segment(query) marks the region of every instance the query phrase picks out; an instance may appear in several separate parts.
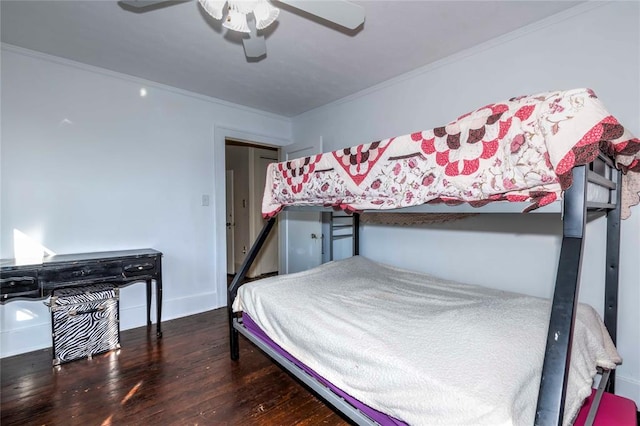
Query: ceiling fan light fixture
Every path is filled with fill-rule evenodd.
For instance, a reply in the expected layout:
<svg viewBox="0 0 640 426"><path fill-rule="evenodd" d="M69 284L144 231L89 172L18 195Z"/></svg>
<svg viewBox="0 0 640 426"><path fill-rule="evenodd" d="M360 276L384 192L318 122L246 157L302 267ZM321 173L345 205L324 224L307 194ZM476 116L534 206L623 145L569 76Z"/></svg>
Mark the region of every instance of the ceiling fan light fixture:
<svg viewBox="0 0 640 426"><path fill-rule="evenodd" d="M228 0L229 8L237 11L245 15L252 13L256 6L259 2L259 0Z"/></svg>
<svg viewBox="0 0 640 426"><path fill-rule="evenodd" d="M227 0L199 0L200 4L207 13L215 19L220 20L223 16L223 10Z"/></svg>
<svg viewBox="0 0 640 426"><path fill-rule="evenodd" d="M224 27L234 31L245 33L251 33L250 29L247 23L247 19L246 14L244 14L231 7L230 8L227 17L222 25Z"/></svg>
<svg viewBox="0 0 640 426"><path fill-rule="evenodd" d="M259 30L266 28L270 25L276 20L279 15L279 9L272 6L265 0L260 0L256 6L253 11L256 21L256 28Z"/></svg>

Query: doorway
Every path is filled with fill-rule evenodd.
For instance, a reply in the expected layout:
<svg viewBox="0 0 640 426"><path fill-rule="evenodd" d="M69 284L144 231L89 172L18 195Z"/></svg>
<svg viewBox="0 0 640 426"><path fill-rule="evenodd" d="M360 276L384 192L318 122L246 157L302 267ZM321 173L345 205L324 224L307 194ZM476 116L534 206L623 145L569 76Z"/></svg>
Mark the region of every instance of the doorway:
<svg viewBox="0 0 640 426"><path fill-rule="evenodd" d="M226 197L227 273L229 277L235 274L240 268L250 248L266 221L262 217L261 211L262 199L266 177L266 169L269 164L278 161L279 152L277 148L234 139L226 138L225 143ZM268 275L277 274L279 270L279 251L277 223L264 245L246 276L252 278Z"/></svg>

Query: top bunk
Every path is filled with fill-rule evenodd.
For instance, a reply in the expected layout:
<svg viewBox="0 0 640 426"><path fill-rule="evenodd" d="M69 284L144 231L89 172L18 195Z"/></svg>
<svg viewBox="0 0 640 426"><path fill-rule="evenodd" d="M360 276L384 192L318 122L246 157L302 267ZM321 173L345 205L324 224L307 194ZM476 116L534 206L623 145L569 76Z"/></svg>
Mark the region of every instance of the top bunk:
<svg viewBox="0 0 640 426"><path fill-rule="evenodd" d="M353 212L370 212L394 209L398 212L469 213L492 212L561 212L563 192L572 186L574 169L585 164L587 209L613 209L617 204L616 187L622 182L621 217L628 218L630 206L640 203L640 140L627 131L604 107L591 89L575 89L518 97L485 106L464 115L444 126L325 153L269 165L262 208L264 218L273 217L285 207L289 210L312 206L328 207Z"/></svg>

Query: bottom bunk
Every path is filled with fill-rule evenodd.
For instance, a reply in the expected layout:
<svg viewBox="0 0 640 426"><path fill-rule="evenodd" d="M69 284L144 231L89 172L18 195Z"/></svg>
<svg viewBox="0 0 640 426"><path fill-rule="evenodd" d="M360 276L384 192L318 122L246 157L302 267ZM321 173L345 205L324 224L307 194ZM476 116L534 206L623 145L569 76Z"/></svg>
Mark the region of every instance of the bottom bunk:
<svg viewBox="0 0 640 426"><path fill-rule="evenodd" d="M357 423L402 424L533 424L545 344L545 337L550 307L548 300L438 279L422 274L382 265L356 255L346 260L328 263L309 271L264 279L246 284L239 289L233 308L247 315L233 326L277 360L297 365L301 378L317 375L318 386L339 389L336 400L346 399L354 409L350 412L340 409ZM590 306L580 305L578 309L565 407L565 424L571 423L589 395L597 367L613 369L620 359L600 318ZM268 346L271 340L278 346Z"/></svg>

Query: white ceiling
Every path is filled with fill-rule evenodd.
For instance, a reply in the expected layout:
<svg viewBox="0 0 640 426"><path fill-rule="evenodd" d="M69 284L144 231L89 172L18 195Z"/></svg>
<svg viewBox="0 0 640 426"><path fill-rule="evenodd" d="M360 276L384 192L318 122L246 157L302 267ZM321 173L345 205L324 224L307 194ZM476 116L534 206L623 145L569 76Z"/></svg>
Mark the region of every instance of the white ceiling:
<svg viewBox="0 0 640 426"><path fill-rule="evenodd" d="M0 7L2 42L127 74L281 115L294 116L443 58L574 6L580 1L354 1L365 7L366 21L360 32L349 35L273 1L281 10L279 20L267 30L267 57L259 62L247 62L238 33L229 32L204 12L195 0L137 14L124 9L114 1L2 1Z"/></svg>

